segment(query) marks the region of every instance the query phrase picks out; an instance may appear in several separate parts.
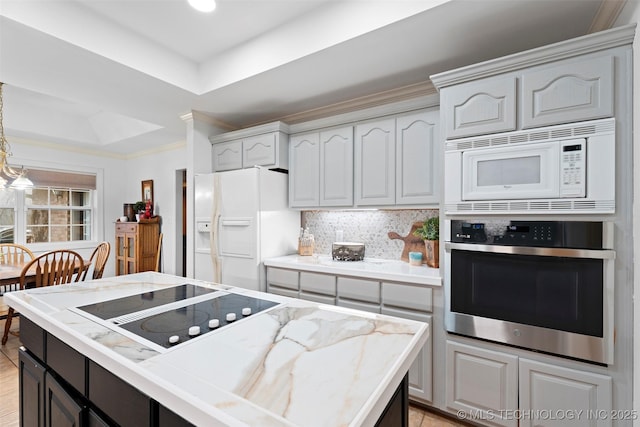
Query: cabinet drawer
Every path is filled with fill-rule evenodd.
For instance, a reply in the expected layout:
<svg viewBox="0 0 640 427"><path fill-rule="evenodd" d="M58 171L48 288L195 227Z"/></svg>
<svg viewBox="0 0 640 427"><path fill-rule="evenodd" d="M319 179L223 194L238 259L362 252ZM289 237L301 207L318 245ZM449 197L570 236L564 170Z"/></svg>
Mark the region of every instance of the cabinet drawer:
<svg viewBox="0 0 640 427"><path fill-rule="evenodd" d="M380 313L380 306L377 304L368 303L338 298L337 305L340 306L369 312L376 313Z"/></svg>
<svg viewBox="0 0 640 427"><path fill-rule="evenodd" d="M52 335L47 333L46 336L46 364L80 393L86 395L85 385L86 383L86 360L84 356L71 347Z"/></svg>
<svg viewBox="0 0 640 427"><path fill-rule="evenodd" d="M212 149L213 157L213 171L219 171L235 169L242 169L242 140L236 140L227 142L214 144Z"/></svg>
<svg viewBox="0 0 640 427"><path fill-rule="evenodd" d="M300 299L302 299L319 303L331 305L336 305L336 298L331 296L322 295L307 293L301 291L300 294Z"/></svg>
<svg viewBox="0 0 640 427"><path fill-rule="evenodd" d="M99 365L89 360L89 399L93 403L111 418L120 425L141 426L149 426L151 421L152 403L150 398L132 386Z"/></svg>
<svg viewBox="0 0 640 427"><path fill-rule="evenodd" d="M267 285L267 292L270 293L277 295L284 296L292 298L297 298L299 297L298 292L297 290L288 289L286 288L282 288L277 286Z"/></svg>
<svg viewBox="0 0 640 427"><path fill-rule="evenodd" d="M281 287L292 289L297 291L299 286L298 283L298 271L277 268L271 267L267 267L267 283L270 285L275 285Z"/></svg>
<svg viewBox="0 0 640 427"><path fill-rule="evenodd" d="M337 284L338 282L338 297L375 303L380 303L380 286L379 282L375 281L342 277L338 277Z"/></svg>
<svg viewBox="0 0 640 427"><path fill-rule="evenodd" d="M516 130L516 77L500 76L470 82L447 88L443 88L441 92L441 104L444 109L443 114L446 138L454 138Z"/></svg>
<svg viewBox="0 0 640 427"><path fill-rule="evenodd" d="M268 166L275 164L276 158L277 133L269 133L271 134L261 135L246 138L242 144L242 161L244 167L250 167L255 165Z"/></svg>
<svg viewBox="0 0 640 427"><path fill-rule="evenodd" d="M131 233L136 231L136 225L132 223L116 223L116 233Z"/></svg>
<svg viewBox="0 0 640 427"><path fill-rule="evenodd" d="M332 296L336 296L336 276L323 274L304 272L300 272L300 290L305 291Z"/></svg>
<svg viewBox="0 0 640 427"><path fill-rule="evenodd" d="M381 286L382 300L384 306L388 306L416 310L426 312L432 312L432 289L427 287L409 285L393 283L387 283L383 282Z"/></svg>
<svg viewBox="0 0 640 427"><path fill-rule="evenodd" d="M34 356L43 361L45 360L45 331L40 327L22 315L20 318L20 340L24 347L26 347Z"/></svg>

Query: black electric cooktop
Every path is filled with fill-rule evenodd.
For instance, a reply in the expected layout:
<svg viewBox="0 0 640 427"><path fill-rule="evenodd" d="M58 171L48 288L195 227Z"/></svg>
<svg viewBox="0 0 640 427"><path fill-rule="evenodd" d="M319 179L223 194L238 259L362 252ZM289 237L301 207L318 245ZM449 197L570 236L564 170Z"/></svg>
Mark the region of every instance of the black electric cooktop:
<svg viewBox="0 0 640 427"><path fill-rule="evenodd" d="M210 289L190 284L186 284L169 288L84 306L78 308L99 318L109 321L130 332L165 348L169 348L199 336L226 326L234 322L279 304L278 303L248 296ZM191 304L186 303L177 308L162 310L163 305L203 295L213 293L209 299L198 298L198 301ZM133 313L157 307L151 314L130 315Z"/></svg>
<svg viewBox="0 0 640 427"><path fill-rule="evenodd" d="M83 306L77 308L104 320L119 317L123 315L148 309L210 293L217 291L216 290L190 284L184 284L173 287L157 290L93 304Z"/></svg>

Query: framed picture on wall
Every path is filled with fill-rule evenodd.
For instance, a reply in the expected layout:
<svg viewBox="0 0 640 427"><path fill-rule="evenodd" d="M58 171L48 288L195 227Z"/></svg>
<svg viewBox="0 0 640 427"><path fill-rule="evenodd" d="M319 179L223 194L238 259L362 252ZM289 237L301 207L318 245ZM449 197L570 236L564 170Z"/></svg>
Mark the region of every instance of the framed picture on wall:
<svg viewBox="0 0 640 427"><path fill-rule="evenodd" d="M141 185L142 191L142 199L145 203L149 200L153 203L153 180L144 180Z"/></svg>

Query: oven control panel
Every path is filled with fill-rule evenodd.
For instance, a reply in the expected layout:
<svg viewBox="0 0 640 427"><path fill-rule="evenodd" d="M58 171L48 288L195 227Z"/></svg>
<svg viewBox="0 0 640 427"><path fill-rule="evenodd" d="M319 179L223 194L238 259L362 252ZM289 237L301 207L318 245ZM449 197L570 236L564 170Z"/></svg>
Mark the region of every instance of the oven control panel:
<svg viewBox="0 0 640 427"><path fill-rule="evenodd" d="M458 220L451 220L451 242L462 243L487 244L511 246L554 247L588 249L603 249L603 222L577 221L504 221L500 224L473 222Z"/></svg>

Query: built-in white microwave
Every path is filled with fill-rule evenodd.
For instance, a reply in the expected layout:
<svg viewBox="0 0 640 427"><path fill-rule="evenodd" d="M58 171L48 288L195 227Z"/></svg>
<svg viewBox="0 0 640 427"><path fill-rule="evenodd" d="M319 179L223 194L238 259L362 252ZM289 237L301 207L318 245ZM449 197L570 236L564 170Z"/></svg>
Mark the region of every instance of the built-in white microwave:
<svg viewBox="0 0 640 427"><path fill-rule="evenodd" d="M447 214L478 212L513 213L545 212L580 213L614 213L615 207L615 119L604 119L558 126L447 141L445 152L445 210Z"/></svg>

